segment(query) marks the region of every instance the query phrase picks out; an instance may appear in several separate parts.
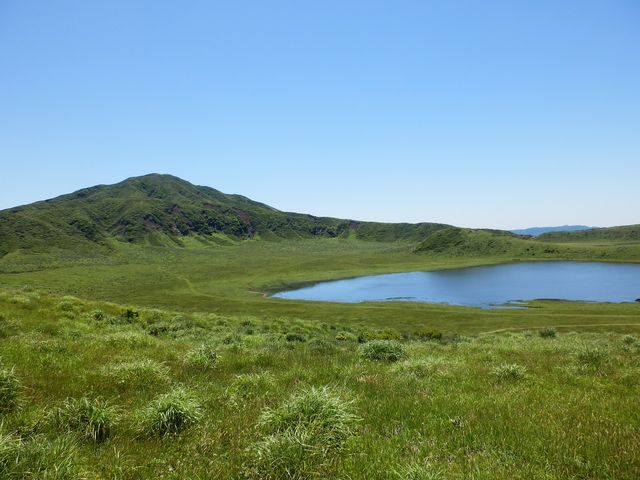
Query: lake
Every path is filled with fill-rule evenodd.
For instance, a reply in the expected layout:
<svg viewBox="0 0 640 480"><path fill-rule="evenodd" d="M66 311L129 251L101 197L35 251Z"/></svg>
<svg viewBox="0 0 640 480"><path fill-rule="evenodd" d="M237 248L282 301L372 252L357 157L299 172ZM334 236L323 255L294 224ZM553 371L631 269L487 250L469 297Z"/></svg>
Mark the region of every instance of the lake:
<svg viewBox="0 0 640 480"><path fill-rule="evenodd" d="M640 297L640 264L628 264L595 262L548 261L544 262L525 262L424 272L412 272L365 276L340 280L322 282L303 288L276 293L273 297L287 299L341 302L387 301L393 300L441 303L489 308L493 306L537 299L557 299L577 301L608 302L632 302Z"/></svg>

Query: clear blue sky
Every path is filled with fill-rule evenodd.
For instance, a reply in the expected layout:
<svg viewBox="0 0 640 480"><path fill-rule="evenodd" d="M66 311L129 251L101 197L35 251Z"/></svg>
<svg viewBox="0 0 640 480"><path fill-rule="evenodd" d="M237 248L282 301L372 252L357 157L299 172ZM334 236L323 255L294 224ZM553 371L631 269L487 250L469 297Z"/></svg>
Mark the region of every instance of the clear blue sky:
<svg viewBox="0 0 640 480"><path fill-rule="evenodd" d="M605 226L640 222L640 4L637 0L517 1L270 1L0 0L0 208L31 202L99 183L113 183L132 176L153 172L168 173L230 193L240 193L284 210L379 221L436 221L465 226L506 228L573 223Z"/></svg>

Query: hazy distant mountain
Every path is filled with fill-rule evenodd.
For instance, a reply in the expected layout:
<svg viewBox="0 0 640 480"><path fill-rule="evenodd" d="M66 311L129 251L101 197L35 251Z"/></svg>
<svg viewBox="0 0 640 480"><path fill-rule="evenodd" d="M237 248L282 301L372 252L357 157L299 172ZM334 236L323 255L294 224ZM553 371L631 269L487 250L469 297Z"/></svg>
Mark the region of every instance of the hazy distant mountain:
<svg viewBox="0 0 640 480"><path fill-rule="evenodd" d="M566 226L544 227L534 227L523 229L510 230L511 232L519 235L527 235L536 236L551 232L562 232L575 231L588 230L597 227L593 227L582 225L564 225Z"/></svg>

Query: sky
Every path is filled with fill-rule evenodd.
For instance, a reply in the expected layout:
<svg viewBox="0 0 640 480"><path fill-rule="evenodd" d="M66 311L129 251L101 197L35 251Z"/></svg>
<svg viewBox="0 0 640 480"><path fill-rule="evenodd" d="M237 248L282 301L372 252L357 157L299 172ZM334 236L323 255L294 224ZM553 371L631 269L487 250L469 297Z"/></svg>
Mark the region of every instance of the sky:
<svg viewBox="0 0 640 480"><path fill-rule="evenodd" d="M0 209L52 197L96 184L106 184L152 172L167 173L229 193L238 193L283 210L354 219L396 222L432 221L470 227L515 228L546 225L580 224L606 226L640 223L640 4L637 0L441 1L283 1L39 0L0 0Z"/></svg>

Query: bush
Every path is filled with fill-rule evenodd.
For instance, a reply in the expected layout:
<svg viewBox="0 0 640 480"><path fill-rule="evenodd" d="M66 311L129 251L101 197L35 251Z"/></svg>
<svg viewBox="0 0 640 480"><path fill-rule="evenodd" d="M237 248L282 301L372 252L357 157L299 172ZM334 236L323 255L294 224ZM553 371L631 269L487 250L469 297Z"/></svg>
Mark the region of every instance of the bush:
<svg viewBox="0 0 640 480"><path fill-rule="evenodd" d="M406 356L404 347L399 342L392 340L372 340L360 346L358 350L359 356L370 360L394 362L404 358Z"/></svg>
<svg viewBox="0 0 640 480"><path fill-rule="evenodd" d="M344 447L347 440L353 433L354 426L358 419L352 411L352 402L343 400L328 388L317 388L313 387L294 395L280 406L274 409L267 408L260 417L259 426L267 435L250 449L252 456L248 474L252 477L272 480L287 478L301 479L308 478L320 471L334 459L333 453L341 451Z"/></svg>
<svg viewBox="0 0 640 480"><path fill-rule="evenodd" d="M213 346L208 344L204 344L199 347L187 353L185 360L186 364L205 369L214 367L219 360L220 357Z"/></svg>
<svg viewBox="0 0 640 480"><path fill-rule="evenodd" d="M109 437L117 415L115 408L109 405L105 400L99 399L90 399L86 397L78 399L71 398L66 400L62 406L53 411L51 418L54 424L61 430L80 433L85 437L96 443L100 443Z"/></svg>
<svg viewBox="0 0 640 480"><path fill-rule="evenodd" d="M557 334L556 330L552 327L546 327L538 331L538 335L542 338L554 338L558 335Z"/></svg>
<svg viewBox="0 0 640 480"><path fill-rule="evenodd" d="M527 375L527 371L526 367L516 364L504 364L494 368L491 373L496 378L501 381L516 381L524 379Z"/></svg>
<svg viewBox="0 0 640 480"><path fill-rule="evenodd" d="M178 387L173 390L156 398L142 413L139 422L139 427L140 433L166 436L170 434L176 434L195 424L201 417L201 408L199 402L193 394L181 387Z"/></svg>
<svg viewBox="0 0 640 480"><path fill-rule="evenodd" d="M305 336L303 334L295 332L289 332L291 333L287 333L285 337L286 341L291 342L305 342L306 340Z"/></svg>
<svg viewBox="0 0 640 480"><path fill-rule="evenodd" d="M336 333L335 339L338 341L345 341L354 342L358 341L358 337L354 334L350 332L343 331Z"/></svg>
<svg viewBox="0 0 640 480"><path fill-rule="evenodd" d="M18 401L18 392L20 385L20 383L13 368L9 369L3 368L5 369L0 369L0 414L11 412L16 409Z"/></svg>

